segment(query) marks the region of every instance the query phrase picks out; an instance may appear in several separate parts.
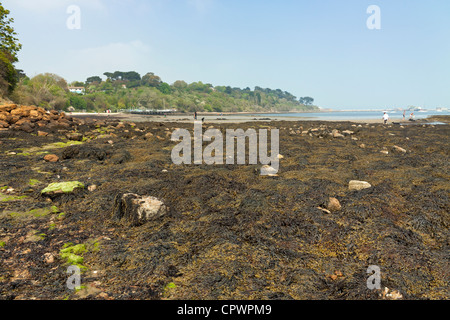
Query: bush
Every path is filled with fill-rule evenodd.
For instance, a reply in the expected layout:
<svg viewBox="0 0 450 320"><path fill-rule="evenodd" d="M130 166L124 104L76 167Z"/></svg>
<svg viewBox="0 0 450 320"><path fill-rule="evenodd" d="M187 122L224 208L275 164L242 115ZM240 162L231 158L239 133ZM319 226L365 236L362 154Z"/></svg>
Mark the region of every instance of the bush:
<svg viewBox="0 0 450 320"><path fill-rule="evenodd" d="M11 62L7 57L6 54L0 51L0 95L7 95L11 94L15 87L17 83L17 73L14 67Z"/></svg>
<svg viewBox="0 0 450 320"><path fill-rule="evenodd" d="M87 104L86 100L79 96L75 94L72 94L69 99L69 102L70 106L71 106L77 110L86 110L87 108Z"/></svg>

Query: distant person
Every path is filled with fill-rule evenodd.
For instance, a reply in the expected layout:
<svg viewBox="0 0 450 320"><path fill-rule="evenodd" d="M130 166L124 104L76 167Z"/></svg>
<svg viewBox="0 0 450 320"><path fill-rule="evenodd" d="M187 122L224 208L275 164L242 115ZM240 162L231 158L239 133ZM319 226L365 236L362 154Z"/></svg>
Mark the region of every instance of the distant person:
<svg viewBox="0 0 450 320"><path fill-rule="evenodd" d="M387 123L389 119L389 116L385 111L383 116L384 124L388 124Z"/></svg>
<svg viewBox="0 0 450 320"><path fill-rule="evenodd" d="M406 116L406 112L404 109L403 114L403 119L404 121Z"/></svg>
<svg viewBox="0 0 450 320"><path fill-rule="evenodd" d="M194 119L197 120L197 113L195 110L194 115Z"/></svg>

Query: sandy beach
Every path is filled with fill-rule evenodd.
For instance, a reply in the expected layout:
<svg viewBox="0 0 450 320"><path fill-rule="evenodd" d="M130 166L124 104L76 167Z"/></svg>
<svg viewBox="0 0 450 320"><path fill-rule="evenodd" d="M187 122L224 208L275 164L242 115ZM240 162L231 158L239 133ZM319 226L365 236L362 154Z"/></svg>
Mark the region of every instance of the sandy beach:
<svg viewBox="0 0 450 320"><path fill-rule="evenodd" d="M216 114L199 113L198 120L204 119L206 123L224 124L229 123L263 122L272 121L287 121L291 122L306 121L318 121L318 120L308 116L307 112L303 117L271 116L266 116L263 114L250 114L246 113L238 114L237 113L220 115ZM190 123L194 121L193 115L188 114L163 116L159 115L142 115L123 113L113 113L109 114L105 113L70 113L68 114L78 118L114 119L135 122L167 122ZM378 123L383 124L382 113L380 113L380 119L352 119L347 121L349 122L361 124L362 123L368 123L373 124ZM411 122L406 121L401 117L392 117L389 121L389 123L396 122L401 122L407 124ZM319 121L332 122L343 122L340 120L321 120ZM418 123L426 122L426 120L419 120Z"/></svg>

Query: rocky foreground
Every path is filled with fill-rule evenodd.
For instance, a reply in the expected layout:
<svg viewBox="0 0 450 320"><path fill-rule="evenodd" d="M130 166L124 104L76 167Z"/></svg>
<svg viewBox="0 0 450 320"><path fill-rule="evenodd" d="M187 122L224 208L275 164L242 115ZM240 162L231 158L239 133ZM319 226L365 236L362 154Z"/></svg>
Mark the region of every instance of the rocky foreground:
<svg viewBox="0 0 450 320"><path fill-rule="evenodd" d="M260 176L260 165L173 165L170 152L177 143L171 140L171 133L177 128L193 129L193 124L143 122L138 124L113 120L78 119L36 107L0 106L0 264L0 299L448 299L449 259L449 125L385 125L314 122L266 122L238 124L213 124L217 129L280 128L280 168L276 175ZM376 265L381 270L381 289L371 290L367 288L368 267ZM81 286L74 290L67 288L69 264L81 268Z"/></svg>

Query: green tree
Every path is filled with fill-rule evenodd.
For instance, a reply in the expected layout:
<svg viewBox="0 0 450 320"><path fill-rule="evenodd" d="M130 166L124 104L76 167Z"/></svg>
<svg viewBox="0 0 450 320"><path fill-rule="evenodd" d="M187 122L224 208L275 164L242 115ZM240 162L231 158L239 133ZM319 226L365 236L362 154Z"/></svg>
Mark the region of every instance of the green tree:
<svg viewBox="0 0 450 320"><path fill-rule="evenodd" d="M307 106L312 105L312 104L314 101L314 99L310 97L301 97L299 100L300 103Z"/></svg>
<svg viewBox="0 0 450 320"><path fill-rule="evenodd" d="M8 95L12 93L18 81L18 75L12 63L18 62L17 54L20 50L22 46L16 37L17 34L12 26L11 26L14 21L14 18L8 18L10 11L4 8L0 2L0 95Z"/></svg>
<svg viewBox="0 0 450 320"><path fill-rule="evenodd" d="M173 87L179 90L183 90L187 88L187 86L188 86L186 82L182 80L178 80L173 83Z"/></svg>
<svg viewBox="0 0 450 320"><path fill-rule="evenodd" d="M256 103L259 105L261 105L261 101L262 101L260 92L256 92Z"/></svg>
<svg viewBox="0 0 450 320"><path fill-rule="evenodd" d="M92 77L88 77L86 81L86 84L99 83L103 82L102 81L101 77L97 76L90 76Z"/></svg>
<svg viewBox="0 0 450 320"><path fill-rule="evenodd" d="M151 72L148 73L142 77L141 82L142 85L152 87L158 87L161 85L162 81L160 77Z"/></svg>
<svg viewBox="0 0 450 320"><path fill-rule="evenodd" d="M141 78L140 74L134 71L130 71L128 72L124 72L122 76L122 80L133 81L140 81L141 79Z"/></svg>
<svg viewBox="0 0 450 320"><path fill-rule="evenodd" d="M170 94L171 92L171 88L169 84L164 82L160 84L159 89L163 94Z"/></svg>
<svg viewBox="0 0 450 320"><path fill-rule="evenodd" d="M13 30L15 29L10 25L14 22L14 18L8 18L10 11L4 8L0 2L0 51L10 56L10 61L14 62L18 61L17 54L21 49L22 45L18 41L16 37L17 33Z"/></svg>
<svg viewBox="0 0 450 320"><path fill-rule="evenodd" d="M85 99L76 94L71 94L69 98L69 102L70 106L71 106L77 110L83 110L87 109L87 103Z"/></svg>
<svg viewBox="0 0 450 320"><path fill-rule="evenodd" d="M18 103L28 105L35 105L50 109L65 109L68 105L68 93L67 82L61 77L55 74L45 73L47 74L40 74L34 77L30 80L26 82L22 82L17 89L18 93L13 100L14 100Z"/></svg>
<svg viewBox="0 0 450 320"><path fill-rule="evenodd" d="M106 72L102 75L105 75L107 78L107 80L112 80L112 79L114 75L115 74L108 72Z"/></svg>
<svg viewBox="0 0 450 320"><path fill-rule="evenodd" d="M18 81L18 77L15 69L11 62L7 57L4 52L0 51L0 95L8 95L12 93Z"/></svg>
<svg viewBox="0 0 450 320"><path fill-rule="evenodd" d="M72 87L84 87L84 83L79 81L75 81L70 84Z"/></svg>

